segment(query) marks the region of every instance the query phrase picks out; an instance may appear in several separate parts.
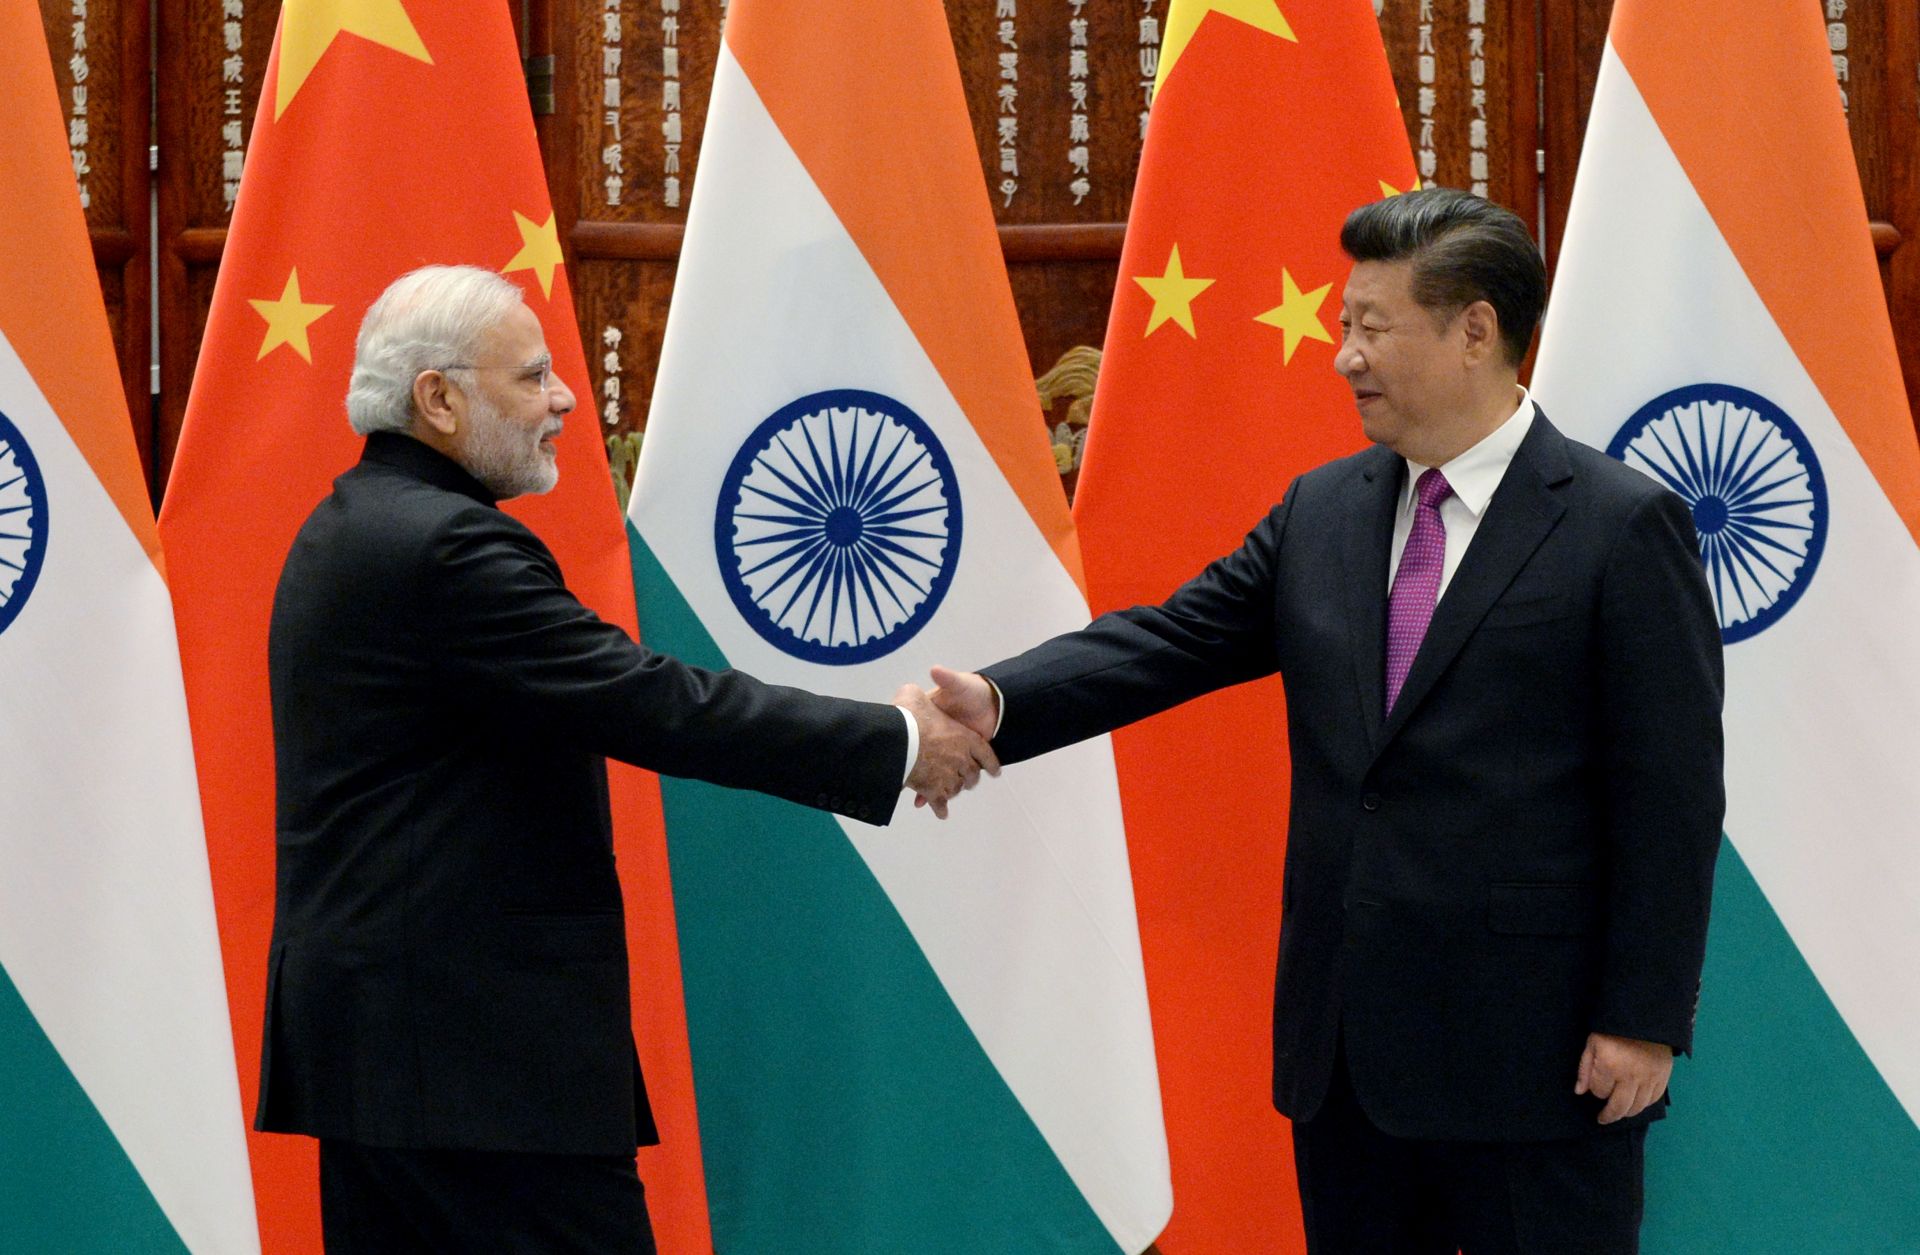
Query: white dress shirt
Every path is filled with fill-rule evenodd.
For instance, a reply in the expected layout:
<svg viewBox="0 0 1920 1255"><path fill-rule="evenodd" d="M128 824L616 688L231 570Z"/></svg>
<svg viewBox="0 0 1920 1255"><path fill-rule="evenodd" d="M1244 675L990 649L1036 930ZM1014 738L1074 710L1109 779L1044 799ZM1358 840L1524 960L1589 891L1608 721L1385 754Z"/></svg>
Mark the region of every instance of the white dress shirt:
<svg viewBox="0 0 1920 1255"><path fill-rule="evenodd" d="M1443 595L1482 520L1493 495L1529 429L1536 409L1527 391L1521 387L1521 400L1515 413L1482 440L1438 469L1453 490L1438 507L1445 534L1445 548L1441 580L1436 599ZM1408 475L1400 493L1392 537L1387 574L1389 593L1411 531L1417 502L1416 480L1429 467L1407 460Z"/></svg>

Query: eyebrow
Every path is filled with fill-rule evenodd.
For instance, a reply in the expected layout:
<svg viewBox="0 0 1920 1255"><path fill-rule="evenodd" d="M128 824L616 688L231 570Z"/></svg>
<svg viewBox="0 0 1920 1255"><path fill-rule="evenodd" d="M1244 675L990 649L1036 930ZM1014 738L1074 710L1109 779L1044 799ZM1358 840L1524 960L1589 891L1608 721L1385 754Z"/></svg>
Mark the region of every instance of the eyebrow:
<svg viewBox="0 0 1920 1255"><path fill-rule="evenodd" d="M525 363L521 369L530 371L536 369L545 369L551 366L553 358L550 351L539 354Z"/></svg>

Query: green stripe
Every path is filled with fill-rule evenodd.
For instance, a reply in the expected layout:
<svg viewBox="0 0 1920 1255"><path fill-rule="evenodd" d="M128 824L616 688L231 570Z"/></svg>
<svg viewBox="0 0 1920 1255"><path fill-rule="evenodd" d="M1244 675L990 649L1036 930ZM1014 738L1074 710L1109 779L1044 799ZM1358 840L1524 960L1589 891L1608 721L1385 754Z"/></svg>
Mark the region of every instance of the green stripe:
<svg viewBox="0 0 1920 1255"><path fill-rule="evenodd" d="M1730 841L1720 857L1693 1060L1681 1060L1674 1071L1672 1116L1653 1127L1648 1139L1646 1255L1806 1255L1820 1251L1856 1255L1920 1251L1920 1131L1876 1070L1817 981ZM1920 956L1887 955L1888 968L1909 973Z"/></svg>
<svg viewBox="0 0 1920 1255"><path fill-rule="evenodd" d="M723 1254L776 1251L786 1255L978 1255L982 1252L1113 1252L1118 1249L964 1022L889 899L833 817L756 794L665 778L662 787L715 1248ZM726 660L638 534L629 528L640 617L649 645L701 666L724 669Z"/></svg>
<svg viewBox="0 0 1920 1255"><path fill-rule="evenodd" d="M67 1255L185 1252L185 1248L127 1155L28 1008L4 969L0 969L0 1252L60 1252Z"/></svg>

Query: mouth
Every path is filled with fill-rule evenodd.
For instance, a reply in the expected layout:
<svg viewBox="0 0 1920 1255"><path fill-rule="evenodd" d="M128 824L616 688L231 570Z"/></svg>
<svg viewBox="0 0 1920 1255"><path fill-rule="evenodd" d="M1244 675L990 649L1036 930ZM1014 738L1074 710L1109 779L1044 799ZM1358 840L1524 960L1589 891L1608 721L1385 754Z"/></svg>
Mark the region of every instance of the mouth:
<svg viewBox="0 0 1920 1255"><path fill-rule="evenodd" d="M1353 395L1356 406L1363 408L1370 403L1379 399L1381 394L1377 391L1362 389L1355 389Z"/></svg>

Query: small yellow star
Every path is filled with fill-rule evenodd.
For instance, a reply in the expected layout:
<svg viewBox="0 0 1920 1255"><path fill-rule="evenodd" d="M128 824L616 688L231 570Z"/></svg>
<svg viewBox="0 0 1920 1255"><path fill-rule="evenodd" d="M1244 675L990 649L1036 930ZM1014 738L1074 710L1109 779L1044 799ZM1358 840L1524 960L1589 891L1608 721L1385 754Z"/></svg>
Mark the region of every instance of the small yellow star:
<svg viewBox="0 0 1920 1255"><path fill-rule="evenodd" d="M563 252L557 237L556 217L551 211L545 224L538 224L514 210L513 215L523 242L522 248L503 268L503 274L521 270L533 270L539 280L544 296L550 298L555 270L564 264Z"/></svg>
<svg viewBox="0 0 1920 1255"><path fill-rule="evenodd" d="M1402 190L1394 187L1382 179L1379 183L1384 198L1391 198L1403 194ZM1413 181L1408 191L1419 190L1421 185L1417 176Z"/></svg>
<svg viewBox="0 0 1920 1255"><path fill-rule="evenodd" d="M1255 321L1281 329L1284 333L1283 350L1283 364L1288 364L1303 338L1332 343L1333 338L1319 318L1318 311L1331 289L1330 283L1310 292L1302 292L1288 271L1283 268L1283 301L1281 305L1256 316Z"/></svg>
<svg viewBox="0 0 1920 1255"><path fill-rule="evenodd" d="M280 117L339 34L353 34L428 64L433 62L400 0L286 0L281 13L279 73L275 93L275 120Z"/></svg>
<svg viewBox="0 0 1920 1255"><path fill-rule="evenodd" d="M1214 283L1213 279L1190 278L1184 274L1177 244L1172 249L1166 272L1160 276L1135 276L1134 281L1152 297L1154 304L1144 335L1150 335L1163 324L1170 320L1178 324L1190 337L1197 338L1191 307L1193 300Z"/></svg>
<svg viewBox="0 0 1920 1255"><path fill-rule="evenodd" d="M1155 82L1155 94L1159 92L1196 31L1209 14L1217 12L1290 42L1298 42L1287 20L1278 8L1278 0L1173 0L1168 13Z"/></svg>
<svg viewBox="0 0 1920 1255"><path fill-rule="evenodd" d="M303 301L296 268L291 270L279 300L250 299L249 303L266 320L268 329L256 360L262 359L277 346L288 345L311 365L312 359L307 327L332 310L334 305L307 303Z"/></svg>

